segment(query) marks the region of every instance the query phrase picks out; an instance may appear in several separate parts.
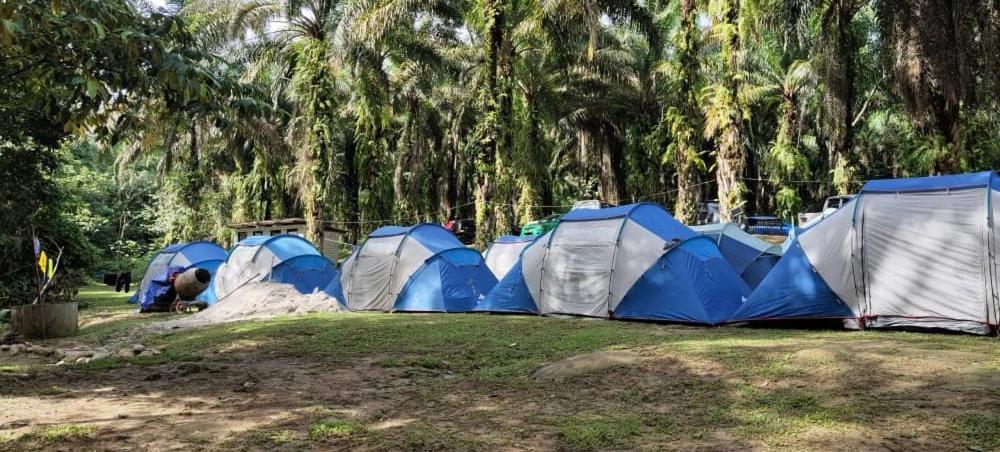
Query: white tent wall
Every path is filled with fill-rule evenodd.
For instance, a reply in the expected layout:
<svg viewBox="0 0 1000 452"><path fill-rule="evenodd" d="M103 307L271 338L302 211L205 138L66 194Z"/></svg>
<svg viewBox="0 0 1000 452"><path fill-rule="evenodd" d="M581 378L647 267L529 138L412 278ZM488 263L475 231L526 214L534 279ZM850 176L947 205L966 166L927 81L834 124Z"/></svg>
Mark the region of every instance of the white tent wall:
<svg viewBox="0 0 1000 452"><path fill-rule="evenodd" d="M524 280L529 292L536 303L541 299L541 289L542 267L547 248L546 245L552 233L551 231L536 239L521 255L522 273Z"/></svg>
<svg viewBox="0 0 1000 452"><path fill-rule="evenodd" d="M503 278L520 256L521 251L533 242L516 242L514 243L493 243L489 248L484 256L487 267L491 270L498 280Z"/></svg>
<svg viewBox="0 0 1000 452"><path fill-rule="evenodd" d="M624 218L615 219L560 223L553 232L542 266L541 293L538 301L540 313L545 314L553 313L600 317L608 317L611 276L619 234Z"/></svg>
<svg viewBox="0 0 1000 452"><path fill-rule="evenodd" d="M216 296L221 299L249 282L258 281L269 276L272 268L281 261L268 248L259 246L237 246L230 255L226 262L218 269L215 280Z"/></svg>
<svg viewBox="0 0 1000 452"><path fill-rule="evenodd" d="M612 276L610 310L614 311L637 281L666 251L667 242L629 218L622 229L614 261Z"/></svg>
<svg viewBox="0 0 1000 452"><path fill-rule="evenodd" d="M342 283L350 310L368 310L387 311L391 310L400 292L412 274L434 253L418 241L410 239L409 235L402 234L391 236L369 238L356 254L346 262L342 271Z"/></svg>
<svg viewBox="0 0 1000 452"><path fill-rule="evenodd" d="M392 270L390 291L391 299L390 309L395 302L398 296L410 277L415 272L423 265L426 260L435 254L429 249L417 240L408 235L402 242L399 249L398 256L395 266Z"/></svg>
<svg viewBox="0 0 1000 452"><path fill-rule="evenodd" d="M393 304L390 298L390 285L392 268L396 260L396 254L405 235L369 238L349 261L350 265L345 264L342 274L342 283L349 310L389 310Z"/></svg>
<svg viewBox="0 0 1000 452"><path fill-rule="evenodd" d="M974 189L912 193L881 193L865 194L862 198L863 217L862 244L867 304L866 315L875 317L875 327L882 317L898 317L884 320L896 326L909 323L908 318L920 321L939 319L958 329L966 329L961 322L988 323L986 304L988 288L986 226L986 189Z"/></svg>
<svg viewBox="0 0 1000 452"><path fill-rule="evenodd" d="M797 240L814 268L837 296L849 306L856 315L861 316L862 308L859 294L861 272L855 273L855 231L852 224L857 199L839 209L824 220L798 236Z"/></svg>
<svg viewBox="0 0 1000 452"><path fill-rule="evenodd" d="M988 231L988 238L991 246L986 249L992 250L991 255L990 270L992 270L990 276L991 288L990 292L991 296L990 305L987 310L987 315L992 325L1000 325L1000 191L990 189L990 204L991 210L990 227Z"/></svg>

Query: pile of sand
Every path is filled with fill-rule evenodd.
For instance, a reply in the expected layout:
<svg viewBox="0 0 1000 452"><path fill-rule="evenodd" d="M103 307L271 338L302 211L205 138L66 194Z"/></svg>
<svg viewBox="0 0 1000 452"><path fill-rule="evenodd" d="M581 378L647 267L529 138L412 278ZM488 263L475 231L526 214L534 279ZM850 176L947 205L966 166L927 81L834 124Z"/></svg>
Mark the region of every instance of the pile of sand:
<svg viewBox="0 0 1000 452"><path fill-rule="evenodd" d="M281 315L296 315L317 312L339 312L345 310L335 299L320 291L309 295L300 294L292 285L265 282L256 282L245 285L210 307L185 318L156 324L157 329L174 329L196 327L235 321L266 318Z"/></svg>

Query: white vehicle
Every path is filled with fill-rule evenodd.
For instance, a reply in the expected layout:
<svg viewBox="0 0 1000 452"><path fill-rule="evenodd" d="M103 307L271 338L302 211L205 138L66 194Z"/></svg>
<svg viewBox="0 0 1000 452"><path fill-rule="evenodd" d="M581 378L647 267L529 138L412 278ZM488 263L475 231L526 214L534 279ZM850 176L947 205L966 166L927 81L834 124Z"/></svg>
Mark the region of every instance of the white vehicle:
<svg viewBox="0 0 1000 452"><path fill-rule="evenodd" d="M817 218L825 218L841 207L845 205L855 198L856 195L842 195L829 197L824 201L824 205L821 212L800 213L798 216L799 227L805 227L812 224Z"/></svg>

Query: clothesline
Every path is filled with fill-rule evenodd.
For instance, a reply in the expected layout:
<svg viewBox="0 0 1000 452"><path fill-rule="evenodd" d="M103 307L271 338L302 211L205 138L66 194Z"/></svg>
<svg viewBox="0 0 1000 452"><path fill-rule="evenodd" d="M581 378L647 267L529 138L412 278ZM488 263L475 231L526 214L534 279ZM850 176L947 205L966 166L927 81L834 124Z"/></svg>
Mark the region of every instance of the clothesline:
<svg viewBox="0 0 1000 452"><path fill-rule="evenodd" d="M470 201L459 205L443 209L437 209L427 212L420 212L390 219L347 221L335 221L329 222L336 225L389 224L405 224L410 220L419 221L424 218L444 213L450 213L459 209L477 204L477 201ZM515 208L540 209L560 209L573 207L573 204L548 205L536 204L522 205L492 201L485 202L495 206L507 206ZM829 183L829 181L817 180L773 180L765 178L742 177L741 180L773 183L777 184L788 183L798 184ZM680 191L680 187L644 195L632 196L632 202L648 201L652 198L674 193ZM714 183L714 180L706 180L690 186L691 188L698 187Z"/></svg>

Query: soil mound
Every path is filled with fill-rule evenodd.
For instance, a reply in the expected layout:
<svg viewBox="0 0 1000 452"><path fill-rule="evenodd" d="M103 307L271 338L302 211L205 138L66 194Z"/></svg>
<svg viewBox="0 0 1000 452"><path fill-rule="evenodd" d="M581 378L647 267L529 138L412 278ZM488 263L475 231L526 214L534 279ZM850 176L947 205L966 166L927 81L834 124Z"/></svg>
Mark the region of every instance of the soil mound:
<svg viewBox="0 0 1000 452"><path fill-rule="evenodd" d="M266 318L282 315L294 315L318 312L340 312L346 310L337 300L320 291L307 295L300 294L292 285L264 282L257 282L243 286L215 304L204 310L184 318L161 323L155 327L165 330L196 327L228 322Z"/></svg>

